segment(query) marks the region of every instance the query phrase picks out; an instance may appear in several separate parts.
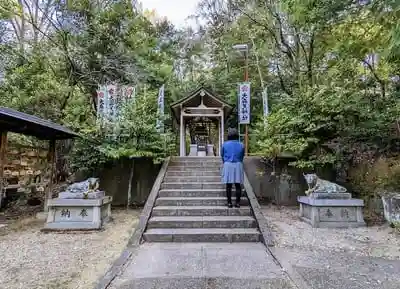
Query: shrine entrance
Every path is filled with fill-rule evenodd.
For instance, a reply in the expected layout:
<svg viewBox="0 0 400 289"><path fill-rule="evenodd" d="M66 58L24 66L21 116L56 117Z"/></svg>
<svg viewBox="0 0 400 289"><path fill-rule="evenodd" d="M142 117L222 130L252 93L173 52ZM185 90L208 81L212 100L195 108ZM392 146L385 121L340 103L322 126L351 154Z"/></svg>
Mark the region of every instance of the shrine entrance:
<svg viewBox="0 0 400 289"><path fill-rule="evenodd" d="M225 122L232 110L232 106L228 103L206 89L202 87L200 87L182 99L172 104L171 108L174 115L175 123L179 127L180 137L180 156L215 156L220 155L220 148L225 138Z"/></svg>

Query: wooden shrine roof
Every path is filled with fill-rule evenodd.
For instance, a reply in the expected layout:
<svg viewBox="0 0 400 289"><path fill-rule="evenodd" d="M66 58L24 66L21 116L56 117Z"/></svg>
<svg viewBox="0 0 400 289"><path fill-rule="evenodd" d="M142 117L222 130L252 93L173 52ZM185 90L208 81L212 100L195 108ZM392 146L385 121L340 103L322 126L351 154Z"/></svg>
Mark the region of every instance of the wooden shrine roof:
<svg viewBox="0 0 400 289"><path fill-rule="evenodd" d="M0 107L0 131L6 131L23 134L37 137L39 139L45 140L68 139L78 137L78 134L65 127L47 120L42 119L38 117L8 108L4 107Z"/></svg>
<svg viewBox="0 0 400 289"><path fill-rule="evenodd" d="M173 113L178 123L180 120L181 107L197 107L203 102L204 105L209 108L224 108L225 118L230 114L233 108L232 105L209 90L202 86L200 86L194 90L189 93L184 97L170 105ZM201 96L202 93L205 96Z"/></svg>

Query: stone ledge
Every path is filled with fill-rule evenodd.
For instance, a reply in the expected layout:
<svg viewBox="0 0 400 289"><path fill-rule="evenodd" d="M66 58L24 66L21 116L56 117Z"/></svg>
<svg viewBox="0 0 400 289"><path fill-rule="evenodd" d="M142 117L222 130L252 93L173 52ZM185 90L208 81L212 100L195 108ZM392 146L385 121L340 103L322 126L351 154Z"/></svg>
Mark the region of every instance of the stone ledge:
<svg viewBox="0 0 400 289"><path fill-rule="evenodd" d="M326 193L314 192L309 195L310 198L317 199L330 199L328 200L337 199L351 199L351 197L352 197L350 193Z"/></svg>
<svg viewBox="0 0 400 289"><path fill-rule="evenodd" d="M105 192L103 191L99 191L95 192L90 192L86 194L86 198L84 193L79 193L63 192L59 193L58 198L58 199L99 199L105 197Z"/></svg>
<svg viewBox="0 0 400 289"><path fill-rule="evenodd" d="M364 205L364 201L360 199L314 199L309 197L303 196L299 196L298 198L298 202L312 206L321 207L363 207Z"/></svg>
<svg viewBox="0 0 400 289"><path fill-rule="evenodd" d="M365 227L365 222L345 222L335 221L329 222L325 221L323 222L321 221L313 225L311 220L304 217L300 217L301 220L309 224L315 228L354 228Z"/></svg>
<svg viewBox="0 0 400 289"><path fill-rule="evenodd" d="M147 226L148 220L149 220L158 195L160 189L168 167L170 162L170 156L164 160L164 161L156 179L154 182L153 186L145 205L140 216L139 222L137 226L135 231L129 240L127 246L128 248L133 247L133 248L139 246L143 236L145 230Z"/></svg>
<svg viewBox="0 0 400 289"><path fill-rule="evenodd" d="M274 246L274 238L271 230L269 227L267 220L264 216L261 211L261 208L257 199L255 195L252 187L248 179L246 172L244 174L244 186L251 208L252 211L256 220L259 231L260 229L262 241L267 248L273 246Z"/></svg>
<svg viewBox="0 0 400 289"><path fill-rule="evenodd" d="M362 210L364 204L363 200L355 199L340 200L336 199L313 199L309 197L297 197L300 204L300 208L299 215L300 219L311 225L313 228L341 228L360 227L365 226Z"/></svg>
<svg viewBox="0 0 400 289"><path fill-rule="evenodd" d="M57 231L84 231L97 230L101 230L102 228L102 224L98 222L59 222L55 223L47 223L43 229L41 230L42 232Z"/></svg>
<svg viewBox="0 0 400 289"><path fill-rule="evenodd" d="M77 207L96 206L101 206L109 203L113 200L111 196L106 196L100 199L60 199L58 198L49 200L48 205L50 207L56 207L61 206L66 207L64 206L72 207L79 206Z"/></svg>
<svg viewBox="0 0 400 289"><path fill-rule="evenodd" d="M52 199L49 203L49 210L46 222L42 231L80 231L101 230L104 223L109 221L111 217L111 207L112 197L108 196L97 200L79 199Z"/></svg>

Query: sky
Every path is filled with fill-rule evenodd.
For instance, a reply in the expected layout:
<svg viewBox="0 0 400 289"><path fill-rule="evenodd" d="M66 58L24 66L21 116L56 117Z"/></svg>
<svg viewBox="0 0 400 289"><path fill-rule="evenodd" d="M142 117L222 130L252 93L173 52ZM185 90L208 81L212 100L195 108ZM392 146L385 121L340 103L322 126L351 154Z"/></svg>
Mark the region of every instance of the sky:
<svg viewBox="0 0 400 289"><path fill-rule="evenodd" d="M194 14L197 4L200 0L141 0L144 9L155 9L157 13L161 16L165 16L176 26L181 27L185 26L185 19L192 14Z"/></svg>

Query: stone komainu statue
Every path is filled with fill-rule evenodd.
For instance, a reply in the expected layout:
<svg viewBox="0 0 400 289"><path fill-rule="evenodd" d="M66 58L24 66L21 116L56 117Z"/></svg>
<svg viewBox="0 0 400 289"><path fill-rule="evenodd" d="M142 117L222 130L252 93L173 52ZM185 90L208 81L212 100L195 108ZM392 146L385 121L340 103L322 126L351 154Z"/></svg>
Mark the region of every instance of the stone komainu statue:
<svg viewBox="0 0 400 289"><path fill-rule="evenodd" d="M306 191L306 195L308 195L312 193L346 193L347 189L335 183L325 180L321 179L315 174L303 174L308 186L308 190Z"/></svg>
<svg viewBox="0 0 400 289"><path fill-rule="evenodd" d="M86 180L85 181L72 184L69 186L68 187L66 191L72 193L86 193L92 191L97 191L99 187L99 179L97 178L90 178Z"/></svg>

